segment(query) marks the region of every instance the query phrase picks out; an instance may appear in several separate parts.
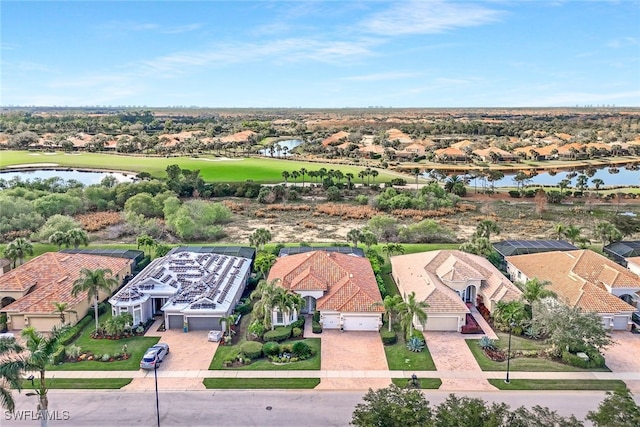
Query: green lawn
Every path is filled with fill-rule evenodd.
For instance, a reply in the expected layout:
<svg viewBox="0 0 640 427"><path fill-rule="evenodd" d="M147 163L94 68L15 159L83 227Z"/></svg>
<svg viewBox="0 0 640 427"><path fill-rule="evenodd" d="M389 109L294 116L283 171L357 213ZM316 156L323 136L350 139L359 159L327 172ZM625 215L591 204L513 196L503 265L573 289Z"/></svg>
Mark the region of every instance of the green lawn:
<svg viewBox="0 0 640 427"><path fill-rule="evenodd" d="M390 370L401 370L406 371L410 370L423 371L432 371L436 370L433 360L427 346L425 348L422 352L413 352L408 349L404 341L399 337L398 341L393 345L385 345L384 349L388 365Z"/></svg>
<svg viewBox="0 0 640 427"><path fill-rule="evenodd" d="M523 337L512 335L511 340L511 347L512 351L517 350L544 350L547 346L543 341L537 340L528 339ZM496 335L500 338L496 342L497 347L502 350L508 350L508 333L496 331Z"/></svg>
<svg viewBox="0 0 640 427"><path fill-rule="evenodd" d="M119 389L129 384L133 378L53 378L47 380L47 387L50 389ZM34 389L30 381L25 380L22 385L24 389ZM39 380L35 380L35 385L39 386Z"/></svg>
<svg viewBox="0 0 640 427"><path fill-rule="evenodd" d="M314 389L320 382L320 378L207 378L202 381L207 389Z"/></svg>
<svg viewBox="0 0 640 427"><path fill-rule="evenodd" d="M234 182L250 180L258 182L270 183L283 182L282 172L304 169L316 171L321 168L341 170L343 174L352 173L358 182L358 174L364 167L351 166L326 163L315 163L281 159L259 158L242 158L227 160L222 160L213 156L202 156L198 158L186 157L151 157L83 152L70 154L59 152L53 154L35 153L24 151L3 151L0 160L0 169L13 165L40 163L55 163L61 166L70 167L118 170L137 172L147 172L154 176L161 177L166 176L166 166L177 163L181 168L193 170L199 169L204 180L210 182ZM380 169L376 183L386 182L397 176ZM301 185L303 178L299 178L297 182ZM306 183L310 178L306 177Z"/></svg>
<svg viewBox="0 0 640 427"><path fill-rule="evenodd" d="M587 370L565 364L542 358L515 358L510 360L510 371L517 371L546 372L579 372L602 371L610 371L606 368ZM480 367L484 371L506 371L507 361L501 362L495 362L488 358L478 344L478 340L468 339L466 343L474 356ZM512 339L512 350L517 350L514 346L514 342ZM502 348L503 344L499 342L498 347Z"/></svg>
<svg viewBox="0 0 640 427"><path fill-rule="evenodd" d="M528 380L522 379L511 379L509 384L505 383L504 379L488 379L489 383L501 390L607 390L623 389L627 386L623 381L619 380L542 380L532 379Z"/></svg>
<svg viewBox="0 0 640 427"><path fill-rule="evenodd" d="M418 378L420 385L420 389L437 389L442 385L442 380L438 378ZM404 388L409 384L411 380L406 378L393 378L392 383L399 387Z"/></svg>
<svg viewBox="0 0 640 427"><path fill-rule="evenodd" d="M209 368L211 370L267 370L320 370L321 354L321 340L318 338L308 338L304 340L313 350L314 354L311 358L293 363L277 365L272 363L269 359L263 358L253 361L251 364L233 368L227 368L223 367L223 362L226 358L238 353L240 345L244 340L233 346L219 346ZM281 345L296 342L294 341L284 341Z"/></svg>
<svg viewBox="0 0 640 427"><path fill-rule="evenodd" d="M49 367L48 370L57 370L80 371L92 370L103 371L126 370L138 370L140 361L146 350L150 347L154 345L159 341L159 337L147 337L137 336L118 340L98 339L94 339L89 336L95 329L94 322L87 326L79 337L73 344L77 345L84 351L89 351L95 354L109 354L122 353L122 349L125 344L127 345L127 351L131 356L126 360L110 362L93 361L89 361L66 363ZM111 316L110 311L100 316L99 320L101 324Z"/></svg>

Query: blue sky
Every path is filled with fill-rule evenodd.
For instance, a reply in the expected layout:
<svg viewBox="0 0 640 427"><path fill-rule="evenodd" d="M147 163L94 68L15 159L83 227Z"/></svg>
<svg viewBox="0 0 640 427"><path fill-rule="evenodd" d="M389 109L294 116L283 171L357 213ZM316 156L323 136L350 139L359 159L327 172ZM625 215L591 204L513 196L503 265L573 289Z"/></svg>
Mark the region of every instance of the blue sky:
<svg viewBox="0 0 640 427"><path fill-rule="evenodd" d="M73 106L96 105L238 107L536 107L599 105L640 106L640 1L417 1L159 1L82 1L1 1L1 25L1 105L44 105Z"/></svg>

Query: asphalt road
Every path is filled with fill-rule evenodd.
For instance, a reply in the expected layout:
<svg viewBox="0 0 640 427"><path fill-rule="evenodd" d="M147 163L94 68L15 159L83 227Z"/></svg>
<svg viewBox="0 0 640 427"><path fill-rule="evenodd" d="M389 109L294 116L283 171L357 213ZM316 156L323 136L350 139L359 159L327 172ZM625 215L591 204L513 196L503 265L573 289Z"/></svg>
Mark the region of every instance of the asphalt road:
<svg viewBox="0 0 640 427"><path fill-rule="evenodd" d="M297 427L306 426L348 426L355 405L361 401L362 392L302 391L210 391L196 392L160 392L160 426L214 426L218 427L259 426ZM51 426L150 426L156 426L155 392L89 391L61 391L51 390L49 394ZM588 411L596 408L604 396L604 392L587 391L583 392L489 392L457 393L481 398L487 401L503 401L512 407L540 405L548 407L563 415L574 414L582 420ZM0 418L0 427L34 426L40 423L33 418L36 407L36 397L16 394L17 408L16 416L23 416L23 421L17 421L4 412ZM449 393L437 391L425 391L426 398L433 404L440 404Z"/></svg>

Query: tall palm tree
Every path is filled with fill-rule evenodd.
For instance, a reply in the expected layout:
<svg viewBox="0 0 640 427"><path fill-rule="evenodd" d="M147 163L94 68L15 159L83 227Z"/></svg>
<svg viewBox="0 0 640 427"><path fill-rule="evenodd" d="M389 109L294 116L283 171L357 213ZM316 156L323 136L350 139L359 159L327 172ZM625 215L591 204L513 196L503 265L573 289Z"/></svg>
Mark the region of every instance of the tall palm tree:
<svg viewBox="0 0 640 427"><path fill-rule="evenodd" d="M348 188L351 188L351 184L353 179L354 179L354 174L349 172L345 174L345 178L347 179L348 183Z"/></svg>
<svg viewBox="0 0 640 427"><path fill-rule="evenodd" d="M146 234L142 234L144 235L139 236L136 241L138 249L141 247L146 248L147 248L149 252L149 256L151 256L151 249L157 245L157 241L150 236Z"/></svg>
<svg viewBox="0 0 640 427"><path fill-rule="evenodd" d="M15 259L19 260L21 266L24 262L24 258L28 255L34 255L33 247L30 241L21 237L16 239L9 243L5 249L5 256L8 252L10 256L15 256L14 261L14 267L15 265Z"/></svg>
<svg viewBox="0 0 640 427"><path fill-rule="evenodd" d="M567 227L564 232L564 235L571 244L573 244L580 240L581 236L581 233L582 229L572 224Z"/></svg>
<svg viewBox="0 0 640 427"><path fill-rule="evenodd" d="M382 252L386 254L389 259L394 253L403 254L405 253L405 249L403 245L398 243L388 243L382 246Z"/></svg>
<svg viewBox="0 0 640 427"><path fill-rule="evenodd" d="M525 309L525 304L519 300L515 300L508 302L500 301L496 304L496 308L493 313L494 320L503 325L510 327L521 327L523 322L527 316Z"/></svg>
<svg viewBox="0 0 640 427"><path fill-rule="evenodd" d="M255 230L249 238L250 245L258 247L260 250L264 250L264 245L269 242L272 238L270 231L264 228L260 228Z"/></svg>
<svg viewBox="0 0 640 427"><path fill-rule="evenodd" d="M612 223L607 221L604 221L599 223L595 226L594 233L601 241L603 245L603 248L608 244L622 239L622 233Z"/></svg>
<svg viewBox="0 0 640 427"><path fill-rule="evenodd" d="M8 411L13 413L15 409L15 402L11 393L12 388L19 391L22 389L22 369L21 360L18 355L24 350L16 341L14 337L7 339L0 339L0 405Z"/></svg>
<svg viewBox="0 0 640 427"><path fill-rule="evenodd" d="M271 319L274 306L274 301L277 296L279 286L277 284L278 280L267 281L265 280L261 280L256 287L256 288L250 295L250 299L258 299L254 305L253 314L255 319L262 319L263 326L267 329L272 329L272 323Z"/></svg>
<svg viewBox="0 0 640 427"><path fill-rule="evenodd" d="M285 184L289 183L288 182L288 178L290 177L290 173L287 171L283 171L281 174L284 180L285 180Z"/></svg>
<svg viewBox="0 0 640 427"><path fill-rule="evenodd" d="M550 285L550 281L542 281L535 277L526 281L523 287L522 299L525 301L525 312L531 320L533 317L533 304L538 301L544 298L556 298L556 294L552 291L545 288Z"/></svg>
<svg viewBox="0 0 640 427"><path fill-rule="evenodd" d="M561 240L565 235L566 226L561 223L557 223L553 225L553 234L556 238L556 240Z"/></svg>
<svg viewBox="0 0 640 427"><path fill-rule="evenodd" d="M58 246L58 250L60 250L62 245L66 245L67 243L67 235L65 232L59 231L55 231L49 238L49 242Z"/></svg>
<svg viewBox="0 0 640 427"><path fill-rule="evenodd" d="M77 249L81 244L87 247L88 243L88 238L87 233L83 230L79 228L75 228L67 231L66 236L67 240L66 243L71 246Z"/></svg>
<svg viewBox="0 0 640 427"><path fill-rule="evenodd" d="M99 269L91 270L83 268L80 273L80 277L73 283L72 294L73 298L82 292L87 292L87 298L90 303L93 299L96 331L98 328L98 307L100 290L109 294L118 283L118 282L112 275L112 271L109 269Z"/></svg>
<svg viewBox="0 0 640 427"><path fill-rule="evenodd" d="M498 225L494 222L490 220L481 220L477 225L475 235L476 237L480 238L484 237L490 240L491 235L492 233L499 234L501 230Z"/></svg>
<svg viewBox="0 0 640 427"><path fill-rule="evenodd" d="M593 184L596 191L596 194L599 194L599 189L604 185L604 181L603 180L599 178L596 178L592 180L592 184Z"/></svg>
<svg viewBox="0 0 640 427"><path fill-rule="evenodd" d="M358 242L363 240L362 239L362 232L358 229L353 228L349 231L346 236L348 241L353 243L356 248L358 247Z"/></svg>
<svg viewBox="0 0 640 427"><path fill-rule="evenodd" d="M414 320L416 320L423 325L426 323L428 316L426 310L429 306L426 301L417 301L416 298L415 292L411 293L405 297L405 301L399 308L399 315L405 330L408 328L409 332L406 336L411 337L413 333L413 328Z"/></svg>
<svg viewBox="0 0 640 427"><path fill-rule="evenodd" d="M262 278L266 278L267 274L275 262L276 260L276 255L269 253L264 253L258 256L257 256L254 262L254 267L257 272L259 272Z"/></svg>
<svg viewBox="0 0 640 427"><path fill-rule="evenodd" d="M302 186L304 189L305 183L305 176L307 173L307 172L306 168L301 168L299 171L300 175L302 179Z"/></svg>
<svg viewBox="0 0 640 427"><path fill-rule="evenodd" d="M388 319L388 331L390 332L392 329L392 321L394 316L399 312L401 308L404 303L401 296L398 293L392 296L388 295L385 297L383 302L378 302L374 303L374 306L383 306L387 315Z"/></svg>

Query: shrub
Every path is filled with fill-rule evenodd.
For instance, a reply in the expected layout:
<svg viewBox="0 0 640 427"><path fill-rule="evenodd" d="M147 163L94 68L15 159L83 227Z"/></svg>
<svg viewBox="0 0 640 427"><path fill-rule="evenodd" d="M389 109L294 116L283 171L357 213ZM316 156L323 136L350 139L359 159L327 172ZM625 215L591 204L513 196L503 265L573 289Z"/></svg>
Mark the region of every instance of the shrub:
<svg viewBox="0 0 640 427"><path fill-rule="evenodd" d="M109 354L104 354L101 359L101 361L106 362L108 362L110 358L111 358Z"/></svg>
<svg viewBox="0 0 640 427"><path fill-rule="evenodd" d="M407 183L407 181L405 179L401 178L394 178L390 181L391 185L401 186L405 186Z"/></svg>
<svg viewBox="0 0 640 427"><path fill-rule="evenodd" d="M412 337L408 340L407 345L407 347L410 351L415 352L421 352L425 348L425 344L424 340L422 340L416 337Z"/></svg>
<svg viewBox="0 0 640 427"><path fill-rule="evenodd" d="M317 310L316 310L313 315L313 321L315 322L319 322L320 318L320 312Z"/></svg>
<svg viewBox="0 0 640 427"><path fill-rule="evenodd" d="M79 346L75 345L70 345L66 347L66 354L70 357L74 358L75 360L81 353L81 349Z"/></svg>
<svg viewBox="0 0 640 427"><path fill-rule="evenodd" d="M486 336L483 336L480 340L478 344L483 349L496 350L497 348L495 344L495 341Z"/></svg>
<svg viewBox="0 0 640 427"><path fill-rule="evenodd" d="M240 350L247 358L254 359L261 357L262 353L262 346L259 342L253 341L247 341L240 346Z"/></svg>
<svg viewBox="0 0 640 427"><path fill-rule="evenodd" d="M291 336L292 329L289 325L284 327L278 327L271 331L266 332L264 335L264 341L274 341L279 342L283 341L287 339Z"/></svg>
<svg viewBox="0 0 640 427"><path fill-rule="evenodd" d="M63 362L66 354L65 349L66 351L65 346L60 346L57 350L53 355L52 360L53 364L59 364Z"/></svg>
<svg viewBox="0 0 640 427"><path fill-rule="evenodd" d="M252 308L250 302L246 302L246 303L238 305L235 310L236 313L241 315L245 315L251 312L252 310Z"/></svg>
<svg viewBox="0 0 640 427"><path fill-rule="evenodd" d="M292 347L292 351L293 355L298 357L299 358L307 358L312 355L312 350L311 348L306 342L302 341L298 341L294 343Z"/></svg>
<svg viewBox="0 0 640 427"><path fill-rule="evenodd" d="M315 333L322 333L322 326L319 322L315 321L313 321L312 326L312 332Z"/></svg>
<svg viewBox="0 0 640 427"><path fill-rule="evenodd" d="M569 365L585 369L600 368L605 366L605 361L604 357L600 354L595 352L584 352L589 356L589 360L584 360L579 357L575 354L569 352L565 350L562 353L562 360Z"/></svg>
<svg viewBox="0 0 640 427"><path fill-rule="evenodd" d="M396 343L397 341L397 335L395 331L388 331L387 329L383 329L385 330L382 330L380 334L381 334L382 341L384 345L392 345Z"/></svg>
<svg viewBox="0 0 640 427"><path fill-rule="evenodd" d="M265 355L270 356L274 356L279 354L280 352L280 345L276 342L270 341L265 343L262 347L262 351Z"/></svg>
<svg viewBox="0 0 640 427"><path fill-rule="evenodd" d="M292 329L292 337L297 338L303 335L303 330L297 327Z"/></svg>
<svg viewBox="0 0 640 427"><path fill-rule="evenodd" d="M519 191L515 190L512 190L508 191L509 196L513 198L520 198L521 195Z"/></svg>
<svg viewBox="0 0 640 427"><path fill-rule="evenodd" d="M290 326L295 329L295 328L304 329L305 322L305 318L303 317L302 317L297 320L291 323Z"/></svg>
<svg viewBox="0 0 640 427"><path fill-rule="evenodd" d="M263 323L258 320L254 320L249 326L248 328L248 332L250 333L253 338L260 339L262 338L266 330L263 324Z"/></svg>
<svg viewBox="0 0 640 427"><path fill-rule="evenodd" d="M368 196L364 195L357 195L355 198L355 200L358 204L363 205L367 205L369 200Z"/></svg>

